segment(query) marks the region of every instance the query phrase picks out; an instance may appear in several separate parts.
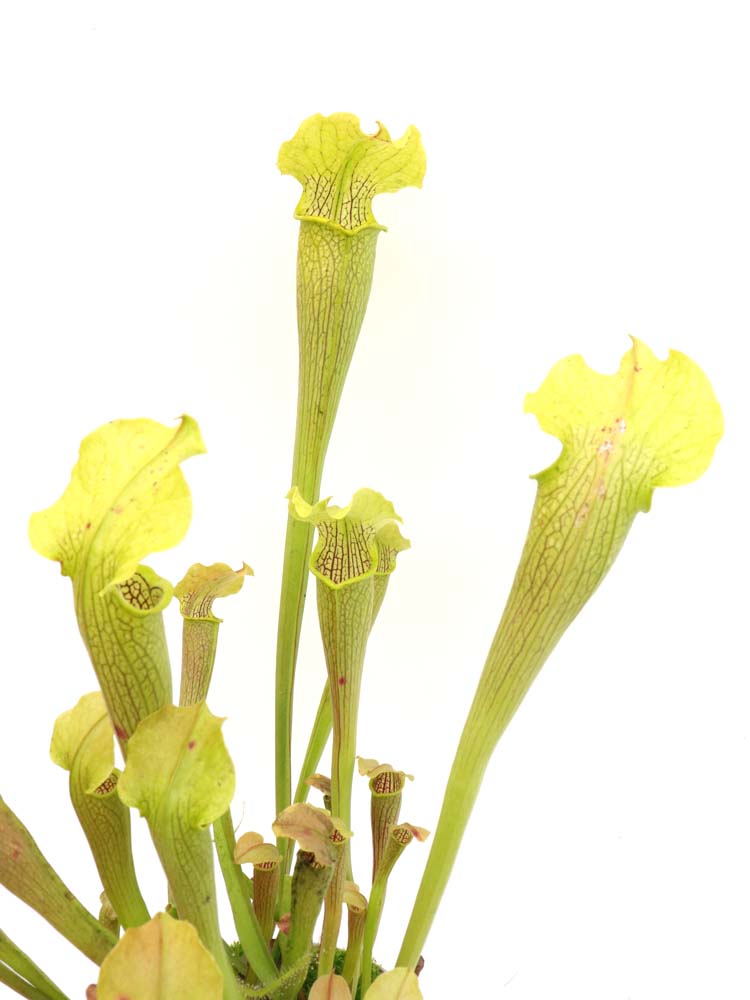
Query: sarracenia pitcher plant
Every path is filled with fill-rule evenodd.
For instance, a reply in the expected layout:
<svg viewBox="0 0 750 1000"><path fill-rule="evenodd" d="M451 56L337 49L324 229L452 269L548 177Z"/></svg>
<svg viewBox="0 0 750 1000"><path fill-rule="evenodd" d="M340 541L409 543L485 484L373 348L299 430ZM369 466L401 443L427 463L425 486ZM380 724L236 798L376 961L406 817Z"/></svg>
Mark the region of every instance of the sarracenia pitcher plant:
<svg viewBox="0 0 750 1000"><path fill-rule="evenodd" d="M281 172L293 175L304 187L295 215L300 221L297 269L297 309L299 344L299 385L291 486L296 486L305 500L313 504L318 500L324 460L345 381L367 307L374 271L376 243L382 228L372 212L372 197L408 186L421 186L426 163L419 132L412 126L395 142L382 124L374 135L364 135L355 116L337 114L325 118L319 114L304 121L294 138L281 146L278 163ZM278 812L291 802L291 762L290 757L293 692L296 658L307 584L307 564L312 542L312 523L289 516L285 546L277 644L276 691L276 806Z"/></svg>
<svg viewBox="0 0 750 1000"><path fill-rule="evenodd" d="M454 760L432 849L399 957L399 964L415 967L444 888L488 762L498 740L549 654L611 567L637 514L649 510L654 487L680 485L696 479L706 470L723 429L721 412L706 376L688 357L672 351L666 361L659 361L645 345L635 340L615 375L601 375L591 370L578 355L557 363L539 390L526 398L526 410L536 415L542 428L562 440L563 450L554 464L536 476L538 487L530 528L511 592L492 644Z"/></svg>
<svg viewBox="0 0 750 1000"><path fill-rule="evenodd" d="M103 892L94 913L69 890L17 814L0 798L0 882L100 968L87 1000L243 1000L254 997L281 1000L419 1000L423 950L431 960L427 937L494 747L545 661L610 568L638 512L648 510L654 488L691 482L706 470L722 431L722 416L708 380L695 363L675 351L663 362L636 339L614 375L598 375L577 356L559 362L525 406L563 445L559 458L540 475L526 545L459 743L436 824L430 850L395 968L385 971L376 961L380 923L406 921L386 899L386 889L400 876L396 862L409 844L427 840L428 830L401 819L411 774L358 755L357 736L367 645L399 554L409 547L392 502L370 488L360 489L343 508L319 498L328 441L369 296L379 231L370 203L375 195L421 184L426 160L415 128L393 141L384 126L367 136L351 114L307 119L279 154L279 167L302 183L298 263L299 392L291 483L279 484L288 508L276 665L275 804L250 801L246 830L239 833L231 814L236 772L217 717L207 707L213 671L229 669L220 659L220 622L212 605L238 592L251 571L245 562L195 564L174 587L143 561L182 540L191 519L191 497L180 464L205 450L197 423L187 416L175 428L144 419L118 419L85 437L68 486L57 503L31 517L30 542L72 580L74 609L97 689L71 698L52 729L51 759L67 772L71 804L92 854ZM292 796L292 699L298 641L309 573L315 578L318 615L327 679ZM31 1000L69 1000L38 961L0 930L0 983ZM131 845L131 808L144 816L163 872L162 907L153 913L142 894ZM177 602L183 621L180 683L173 677L163 621ZM359 832L372 846L366 871L355 871L349 838ZM322 793L322 807L305 802L311 787ZM358 817L369 798L370 830ZM331 733L331 758L321 763ZM235 926L222 925L222 906ZM251 706L256 725L262 709Z"/></svg>

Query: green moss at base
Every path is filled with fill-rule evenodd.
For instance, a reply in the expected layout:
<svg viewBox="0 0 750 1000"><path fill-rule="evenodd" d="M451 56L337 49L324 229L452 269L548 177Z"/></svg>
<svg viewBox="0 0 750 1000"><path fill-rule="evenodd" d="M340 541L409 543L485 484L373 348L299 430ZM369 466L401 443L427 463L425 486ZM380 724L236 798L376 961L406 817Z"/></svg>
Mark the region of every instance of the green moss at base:
<svg viewBox="0 0 750 1000"><path fill-rule="evenodd" d="M226 948L235 971L242 977L247 976L248 964L238 941ZM317 977L318 971L318 953L316 949L311 962L305 980L299 995L300 1000L307 1000L308 995ZM334 964L334 970L335 974L341 974L345 957L345 950L337 948L335 953ZM373 961L372 966L372 981L385 971L380 965ZM358 987L354 1000L361 1000L361 986Z"/></svg>
<svg viewBox="0 0 750 1000"><path fill-rule="evenodd" d="M318 971L318 953L317 949L312 960L304 983L300 995L300 1000L307 1000L307 996L313 985L317 977ZM344 949L337 948L335 953L334 964L334 972L340 975L342 970L346 953ZM373 961L372 966L372 982L378 976L385 971L380 965ZM360 1000L361 996L361 986L358 986L354 1000Z"/></svg>

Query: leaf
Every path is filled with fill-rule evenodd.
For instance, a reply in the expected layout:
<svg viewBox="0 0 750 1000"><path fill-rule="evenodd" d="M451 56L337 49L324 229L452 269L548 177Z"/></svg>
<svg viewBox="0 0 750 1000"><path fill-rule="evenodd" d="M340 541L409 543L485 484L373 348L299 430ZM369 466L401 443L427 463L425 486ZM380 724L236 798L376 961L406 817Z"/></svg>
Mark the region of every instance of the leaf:
<svg viewBox="0 0 750 1000"><path fill-rule="evenodd" d="M560 437L564 447L556 462L536 476L538 487L530 528L512 589L491 656L497 663L477 706L480 715L494 714L499 722L483 731L488 739L496 740L522 695L551 650L605 576L614 561L639 511L649 510L654 487L690 482L706 470L723 429L721 410L705 373L685 355L672 351L666 361L659 361L645 344L635 340L613 376L592 372L578 355L555 364L539 390L526 398L525 408L536 415L543 429ZM499 697L501 677L504 697Z"/></svg>
<svg viewBox="0 0 750 1000"><path fill-rule="evenodd" d="M339 856L339 849L331 839L337 831L337 825L334 820L326 811L305 803L296 803L284 809L272 826L274 834L278 837L290 838L296 840L302 850L314 854L316 863L327 866L333 865Z"/></svg>
<svg viewBox="0 0 750 1000"><path fill-rule="evenodd" d="M50 755L54 763L71 772L80 753L83 757L78 764L81 768L80 779L86 793L92 793L111 776L114 764L113 732L102 693L97 691L83 696L73 708L59 716L54 727L50 750Z"/></svg>
<svg viewBox="0 0 750 1000"><path fill-rule="evenodd" d="M174 595L179 599L181 614L186 618L220 622L212 613L213 601L218 598L232 595L238 593L242 587L245 577L254 573L251 567L243 562L241 568L235 571L225 563L217 563L207 566L198 563L191 566L186 575L174 588Z"/></svg>
<svg viewBox="0 0 750 1000"><path fill-rule="evenodd" d="M62 714L55 723L50 752L54 762L70 772L69 789L72 803L89 844L103 885L113 907L114 926L128 927L144 923L150 917L138 887L131 847L130 813L116 793L120 773L114 769L113 731L102 694L96 692L82 697L74 708Z"/></svg>
<svg viewBox="0 0 750 1000"><path fill-rule="evenodd" d="M699 477L707 468L723 431L722 413L707 376L688 356L671 350L666 361L660 361L645 344L633 338L633 347L623 356L618 373L605 376L590 369L579 355L568 357L554 366L538 391L527 396L524 409L536 415L543 430L555 435L563 442L563 453L554 465L536 478L542 479L584 456L595 466L603 490L614 477L640 478L639 498L640 510L648 510L653 487L683 485Z"/></svg>
<svg viewBox="0 0 750 1000"><path fill-rule="evenodd" d="M146 554L167 548L182 540L191 517L191 497L178 463L204 449L196 422L185 416L177 430L148 420L117 420L100 428L84 440L66 492L51 508L32 515L29 528L30 542L40 554L60 562L63 574L72 577L77 621L101 687L116 735L125 754L128 740L141 720L171 701L171 672L161 612L171 599L172 586L140 562Z"/></svg>
<svg viewBox="0 0 750 1000"><path fill-rule="evenodd" d="M233 854L233 859L235 864L244 864L244 855L249 851L263 844L264 840L262 834L254 831L249 831L239 837L236 842Z"/></svg>
<svg viewBox="0 0 750 1000"><path fill-rule="evenodd" d="M29 529L32 546L42 555L60 562L63 574L75 578L95 572L99 591L130 577L146 555L169 548L180 541L188 528L191 516L191 503L189 491L179 467L180 461L206 450L197 425L192 418L185 416L176 430L146 419L114 421L101 427L82 441L78 462L72 472L70 483L62 497L51 507L32 516Z"/></svg>
<svg viewBox="0 0 750 1000"><path fill-rule="evenodd" d="M352 1000L351 992L346 981L342 976L331 973L320 977L316 980L308 995L308 1000Z"/></svg>
<svg viewBox="0 0 750 1000"><path fill-rule="evenodd" d="M278 865L281 860L281 855L275 845L262 842L252 842L252 838L259 835L253 834L244 834L237 843L234 852L234 863L241 865L250 863L255 866L259 865L265 869L271 868Z"/></svg>
<svg viewBox="0 0 750 1000"><path fill-rule="evenodd" d="M192 828L201 829L218 819L230 805L235 785L235 772L221 733L222 720L212 715L204 702L187 707L167 706L150 716L141 723L130 741L127 765L118 784L119 795L125 804L137 808L150 822L158 825L160 815L176 812Z"/></svg>
<svg viewBox="0 0 750 1000"><path fill-rule="evenodd" d="M294 176L303 186L304 190L295 213L296 218L322 221L350 232L355 232L370 227L380 228L372 214L371 199L379 193L394 192L406 186L421 187L426 167L426 159L419 132L411 125L401 138L393 141L381 122L377 133L368 135L361 131L359 119L352 114L338 113L327 117L317 114L305 120L292 140L284 143L279 152L278 167L282 173Z"/></svg>
<svg viewBox="0 0 750 1000"><path fill-rule="evenodd" d="M223 1000L223 977L213 957L201 942L194 927L185 921L178 921L161 912L141 927L128 930L118 944L102 963L97 988L97 1000L206 1000Z"/></svg>
<svg viewBox="0 0 750 1000"><path fill-rule="evenodd" d="M317 773L313 773L306 778L305 782L309 787L314 788L322 793L324 797L331 795L331 779L323 774Z"/></svg>
<svg viewBox="0 0 750 1000"><path fill-rule="evenodd" d="M397 522L401 521L392 504L381 494L368 488L362 488L355 493L350 504L344 507L329 504L328 498L312 505L306 502L295 486L288 495L290 515L297 520L315 525L318 530L318 541L310 559L310 568L317 578L333 589L376 575L387 576L394 570L397 552L410 548L410 542L401 535Z"/></svg>
<svg viewBox="0 0 750 1000"><path fill-rule="evenodd" d="M366 1000L422 1000L422 995L419 986L418 979L414 972L407 968L399 968L380 974L366 993Z"/></svg>
<svg viewBox="0 0 750 1000"><path fill-rule="evenodd" d="M359 887L356 883L347 880L344 884L343 898L346 905L351 912L356 913L364 913L367 908L367 898L360 892Z"/></svg>
<svg viewBox="0 0 750 1000"><path fill-rule="evenodd" d="M390 834L400 842L406 844L410 843L412 839L416 839L420 842L424 842L430 835L430 831L424 828L412 825L408 823L403 823L393 827Z"/></svg>
<svg viewBox="0 0 750 1000"><path fill-rule="evenodd" d="M413 781L414 776L398 770L388 763L381 764L375 759L357 757L358 768L360 775L368 777L370 781L370 788L373 794L383 795L388 794L396 794L402 790L407 779Z"/></svg>
<svg viewBox="0 0 750 1000"><path fill-rule="evenodd" d="M542 429L559 437L564 446L556 462L536 476L537 492L530 527L510 594L478 684L449 777L435 838L398 960L412 966L420 954L478 792L480 781L497 743L551 652L609 571L639 511L648 511L655 486L676 486L694 480L707 468L723 429L721 409L707 377L693 360L673 350L664 362L635 339L614 375L602 375L589 369L580 356L568 357L554 366L539 390L526 398L525 409L537 416ZM637 604L632 608L615 607L609 611L609 642L617 642L618 634L637 613ZM656 566L647 562L641 572L653 574Z"/></svg>
<svg viewBox="0 0 750 1000"><path fill-rule="evenodd" d="M127 805L137 808L148 821L152 838L169 883L170 893L178 914L195 926L203 943L210 951L226 978L230 970L219 927L211 836L207 827L227 812L234 792L235 772L221 734L222 720L213 716L203 701L184 707L166 706L141 722L131 740L126 768L117 786L121 800Z"/></svg>

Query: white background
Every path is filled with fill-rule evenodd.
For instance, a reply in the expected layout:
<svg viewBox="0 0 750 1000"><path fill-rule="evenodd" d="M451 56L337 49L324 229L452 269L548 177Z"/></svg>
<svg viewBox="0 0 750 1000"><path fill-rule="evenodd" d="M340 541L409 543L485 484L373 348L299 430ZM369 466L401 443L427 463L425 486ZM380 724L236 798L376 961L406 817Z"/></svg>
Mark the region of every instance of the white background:
<svg viewBox="0 0 750 1000"><path fill-rule="evenodd" d="M380 237L373 294L331 443L323 488L342 503L362 484L394 499L414 548L401 557L368 653L360 752L413 771L403 818L433 829L453 751L522 546L535 488L526 475L544 467L559 450L522 411L523 398L562 355L580 352L594 368L614 371L632 332L662 356L672 346L704 366L723 404L728 429L709 473L691 487L657 492L651 513L639 518L611 575L558 647L497 750L427 949L422 987L426 1000L476 996L514 1000L745 1000L749 995L750 694L747 647L747 408L750 236L747 27L742 3L459 3L441 14L435 3L377 4L7 3L0 14L0 263L2 343L2 698L0 702L0 789L81 900L95 909L99 886L67 800L66 777L47 757L53 719L94 685L72 614L70 585L26 543L27 516L62 493L83 435L111 418L149 416L167 423L189 411L201 424L210 453L184 465L194 496L194 521L185 543L149 562L175 581L193 561L250 561L257 576L227 602L211 708L222 716L239 777L235 818L269 835L273 817L272 718L274 642L296 393L294 278L298 184L275 170L277 149L312 112L355 111L367 128L380 118L396 137L412 122L421 129L429 160L424 188L378 198L374 212L390 231ZM78 1000L95 969L3 890L0 924ZM394 874L377 951L386 965L394 962L427 849L413 845ZM324 674L313 605L309 605L300 660L298 762ZM150 903L161 906L164 892L138 819L139 866ZM357 802L357 858L366 855L365 782ZM169 620L177 662L179 629L176 605Z"/></svg>

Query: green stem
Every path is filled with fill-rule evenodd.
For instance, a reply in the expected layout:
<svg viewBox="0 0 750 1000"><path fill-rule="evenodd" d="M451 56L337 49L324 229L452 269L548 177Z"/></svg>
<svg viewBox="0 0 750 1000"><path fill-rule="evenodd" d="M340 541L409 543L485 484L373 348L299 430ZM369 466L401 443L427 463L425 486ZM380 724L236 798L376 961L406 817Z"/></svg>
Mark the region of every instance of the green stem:
<svg viewBox="0 0 750 1000"><path fill-rule="evenodd" d="M332 713L329 684L326 680L317 711L297 785L294 797L294 803L306 801L311 787L307 784L307 778L316 772L322 755L331 733L332 725ZM287 840L283 866L283 872L288 873L291 867L294 845L292 841Z"/></svg>
<svg viewBox="0 0 750 1000"><path fill-rule="evenodd" d="M0 982L8 986L17 993L29 1000L52 1000L50 994L41 991L17 975L11 969L0 963Z"/></svg>
<svg viewBox="0 0 750 1000"><path fill-rule="evenodd" d="M116 939L83 906L62 881L44 856L26 828L0 797L0 883L38 913L69 941L96 964L100 964L116 943Z"/></svg>
<svg viewBox="0 0 750 1000"><path fill-rule="evenodd" d="M71 768L69 785L71 800L91 850L106 895L124 929L144 924L151 918L140 891L135 870L131 844L130 810L120 800L116 790L119 772L114 771L101 786L91 793L87 791L81 764L82 756L79 752Z"/></svg>
<svg viewBox="0 0 750 1000"><path fill-rule="evenodd" d="M160 817L158 822L150 822L152 837L169 884L169 889L180 918L193 924L206 948L211 952L224 977L223 1000L239 1000L241 994L220 933L217 908L212 847L208 829L197 829L190 826L176 810Z"/></svg>
<svg viewBox="0 0 750 1000"><path fill-rule="evenodd" d="M307 778L316 773L325 747L331 734L332 726L332 713L329 684L326 680L302 765L294 797L294 802L306 802L311 787L307 784Z"/></svg>
<svg viewBox="0 0 750 1000"><path fill-rule="evenodd" d="M362 987L361 996L365 997L371 984L373 947L377 934L382 913L387 885L387 875L377 877L374 881L368 903L362 946L361 973Z"/></svg>
<svg viewBox="0 0 750 1000"><path fill-rule="evenodd" d="M237 934L243 950L254 973L265 986L271 983L278 977L278 971L271 956L268 945L243 883L243 875L240 867L234 863L234 853L235 841L231 814L229 810L213 825L216 850L231 906Z"/></svg>
<svg viewBox="0 0 750 1000"><path fill-rule="evenodd" d="M35 987L48 1000L69 1000L66 996L27 955L23 952L0 930L0 973L5 965L25 979L31 987Z"/></svg>
<svg viewBox="0 0 750 1000"><path fill-rule="evenodd" d="M278 629L275 706L276 814L280 814L291 802L291 741L294 676L308 577L308 563L312 545L313 527L289 518L287 528ZM288 851L288 846L282 837L277 845L284 857ZM317 496L318 485L312 494Z"/></svg>
<svg viewBox="0 0 750 1000"><path fill-rule="evenodd" d="M324 919L321 934L318 967L318 977L332 973L341 921L344 896L344 884L346 880L347 868L350 863L349 858L349 844L347 840L335 865L333 877L327 891L325 899Z"/></svg>
<svg viewBox="0 0 750 1000"><path fill-rule="evenodd" d="M289 935L282 947L282 976L294 969L299 970L277 995L277 1000L295 1000L305 979L307 965L303 959L312 952L312 937L325 894L333 874L333 866L322 866L317 863L313 854L305 851L298 851L292 883L292 905Z"/></svg>
<svg viewBox="0 0 750 1000"><path fill-rule="evenodd" d="M408 844L416 837L423 840L427 832L406 823L391 829L388 840L374 879L366 917L363 946L363 980L362 995L365 995L370 984L372 961L372 952L381 917L388 880L395 865Z"/></svg>
<svg viewBox="0 0 750 1000"><path fill-rule="evenodd" d="M348 930L347 947L344 962L341 973L349 986L352 996L355 998L360 975L362 956L363 937L367 910L352 910L350 907L348 917Z"/></svg>
<svg viewBox="0 0 750 1000"><path fill-rule="evenodd" d="M433 843L396 966L414 969L418 962L427 936L450 875L472 809L476 800L490 754L480 753L467 722L450 775Z"/></svg>

